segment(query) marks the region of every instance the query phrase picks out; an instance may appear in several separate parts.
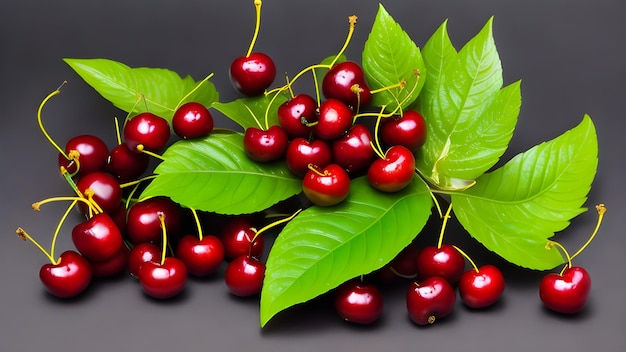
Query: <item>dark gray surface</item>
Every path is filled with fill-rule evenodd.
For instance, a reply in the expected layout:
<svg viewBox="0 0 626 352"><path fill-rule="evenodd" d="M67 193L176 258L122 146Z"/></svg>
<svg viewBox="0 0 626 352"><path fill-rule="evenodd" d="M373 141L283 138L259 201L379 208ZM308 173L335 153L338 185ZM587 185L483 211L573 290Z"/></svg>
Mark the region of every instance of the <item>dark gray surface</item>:
<svg viewBox="0 0 626 352"><path fill-rule="evenodd" d="M539 302L537 287L541 274L503 265L508 285L501 303L486 311L470 311L459 305L451 317L428 328L419 328L409 322L404 307L404 286L389 289L383 318L377 325L363 329L342 323L323 298L280 315L262 332L258 326L258 301L230 298L220 278L206 281L191 281L183 297L167 304L147 299L130 277L94 284L82 298L65 303L45 294L36 274L45 259L34 247L17 239L12 233L21 225L46 244L65 205L49 205L38 214L29 208L32 202L49 196L67 194L68 187L56 172L56 153L44 139L36 124L35 113L41 99L66 79L69 83L45 109L45 124L54 138L62 142L79 133L96 133L112 144L115 139L112 117L122 115L87 86L60 60L64 57L107 57L135 66L165 67L199 79L211 72L224 101L236 96L229 84L226 71L231 59L246 51L253 25L252 1L39 1L4 0L0 4L1 140L3 153L0 276L0 346L3 351L260 351L429 351L476 350L495 351L626 351L626 282L622 269L625 248L623 162L626 109L626 2L621 0L549 1L428 1L392 0L384 6L420 46L447 17L452 41L459 48L494 14L494 34L503 64L505 84L522 78L523 104L517 131L505 159L576 125L586 112L595 120L600 142L599 172L587 205L605 202L609 210L599 236L575 262L589 270L594 281L590 303L580 316L565 318L547 312ZM257 48L272 54L280 71L291 73L337 51L345 36L347 15L359 15L355 37L347 55L357 60L377 8L377 2L352 0L308 1L267 0L263 9L263 24ZM575 248L585 240L595 224L595 211L582 214L559 239ZM59 249L69 245L67 230L60 240ZM472 242L462 233L459 240L471 247ZM471 254L484 254L479 246Z"/></svg>

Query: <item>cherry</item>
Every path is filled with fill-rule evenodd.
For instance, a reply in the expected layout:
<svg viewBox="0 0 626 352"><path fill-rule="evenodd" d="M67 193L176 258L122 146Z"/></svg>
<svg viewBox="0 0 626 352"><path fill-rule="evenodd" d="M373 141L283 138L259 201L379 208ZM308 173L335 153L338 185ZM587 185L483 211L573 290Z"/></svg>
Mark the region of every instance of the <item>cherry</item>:
<svg viewBox="0 0 626 352"><path fill-rule="evenodd" d="M297 95L280 105L277 111L277 114L279 123L286 132L291 138L301 137L306 138L311 134L313 128L307 125L308 124L317 121L317 101L309 95L303 93Z"/></svg>
<svg viewBox="0 0 626 352"><path fill-rule="evenodd" d="M249 255L243 255L234 259L227 265L224 276L226 286L232 294L242 297L252 296L260 293L265 275L265 264L258 259Z"/></svg>
<svg viewBox="0 0 626 352"><path fill-rule="evenodd" d="M205 137L213 130L214 124L213 118L209 110L202 104L195 102L189 102L180 106L173 115L172 122L172 127L176 135L184 139L189 139Z"/></svg>
<svg viewBox="0 0 626 352"><path fill-rule="evenodd" d="M161 256L161 249L151 242L144 242L136 245L131 249L128 255L128 264L127 262L128 269L131 275L137 277L139 272L139 267L144 263L150 261L157 261Z"/></svg>
<svg viewBox="0 0 626 352"><path fill-rule="evenodd" d="M88 174L95 171L102 171L107 163L109 153L107 145L99 137L92 135L80 135L70 139L66 144L65 149L65 155L59 152L58 159L59 166L64 167L71 174L81 176ZM68 159L67 157L75 153L77 153L76 157L78 162L75 162L72 158Z"/></svg>
<svg viewBox="0 0 626 352"><path fill-rule="evenodd" d="M105 212L109 214L115 213L118 209L122 200L122 190L119 182L115 177L108 173L103 171L97 171L86 175L80 178L76 184L78 190L87 197L91 197L96 204ZM86 207L81 203L79 207L83 212L86 212Z"/></svg>
<svg viewBox="0 0 626 352"><path fill-rule="evenodd" d="M439 247L433 246L426 246L421 249L416 258L417 274L421 280L434 276L439 276L445 278L451 285L455 285L459 281L465 270L465 261L463 256L453 245L447 244L443 244Z"/></svg>
<svg viewBox="0 0 626 352"><path fill-rule="evenodd" d="M243 144L245 153L253 160L260 162L267 162L274 161L284 156L288 146L289 139L285 131L279 125L274 125L265 130L253 127L247 128L244 135Z"/></svg>
<svg viewBox="0 0 626 352"><path fill-rule="evenodd" d="M451 314L454 308L456 301L456 294L454 290L447 280L441 277L434 276L422 281L421 283L414 282L409 285L406 297L407 309L411 320L418 325L429 325L435 323L436 320L444 318Z"/></svg>
<svg viewBox="0 0 626 352"><path fill-rule="evenodd" d="M390 283L398 277L405 278L416 278L418 270L416 258L419 252L417 246L412 243L395 256L391 261L377 272L377 276L380 281L384 283Z"/></svg>
<svg viewBox="0 0 626 352"><path fill-rule="evenodd" d="M493 305L501 296L505 288L505 280L500 270L495 265L485 265L479 268L474 268L467 271L461 276L458 286L461 300L467 306L471 308L484 308Z"/></svg>
<svg viewBox="0 0 626 352"><path fill-rule="evenodd" d="M389 145L402 145L415 153L422 147L426 140L427 133L426 122L423 116L419 113L413 110L404 111L403 116L396 116L384 119L380 126L380 133L383 141Z"/></svg>
<svg viewBox="0 0 626 352"><path fill-rule="evenodd" d="M354 113L346 104L336 99L327 99L320 104L318 121L313 130L315 135L320 139L331 140L341 137L349 130L353 122Z"/></svg>
<svg viewBox="0 0 626 352"><path fill-rule="evenodd" d="M167 257L160 262L148 261L140 265L138 273L138 278L142 288L145 293L150 296L159 299L169 299L181 293L184 289L186 285L188 275L186 266L181 260L175 257Z"/></svg>
<svg viewBox="0 0 626 352"><path fill-rule="evenodd" d="M257 236L250 221L242 217L235 217L231 219L224 225L220 238L224 247L224 255L226 260L231 261L236 258L245 255L250 255L255 257L259 257L263 254L264 244L264 236Z"/></svg>
<svg viewBox="0 0 626 352"><path fill-rule="evenodd" d="M133 117L127 121L123 129L124 142L131 151L139 152L143 149L154 151L160 151L165 147L170 137L170 129L169 122L163 118L148 112L144 112Z"/></svg>
<svg viewBox="0 0 626 352"><path fill-rule="evenodd" d="M588 299L591 288L591 281L589 273L583 267L577 266L567 267L561 274L553 273L549 273L540 281L539 294L541 300L546 307L556 312L566 314L572 314L577 313L583 309Z"/></svg>
<svg viewBox="0 0 626 352"><path fill-rule="evenodd" d="M369 182L374 188L384 192L396 192L401 190L407 186L413 178L415 171L415 159L411 151L403 146L396 145L389 148L385 154L383 159L380 158L372 162L368 170L367 175Z"/></svg>
<svg viewBox="0 0 626 352"><path fill-rule="evenodd" d="M90 284L92 277L92 271L90 263L85 258L75 251L69 250L62 253L56 263L48 263L43 265L40 270L39 275L41 281L48 292L57 297L62 298L69 298L77 296L85 290Z"/></svg>
<svg viewBox="0 0 626 352"><path fill-rule="evenodd" d="M352 323L365 325L374 323L380 316L383 310L384 302L383 296L378 287L373 284L355 280L351 280L339 286L335 293L334 302L336 310L342 319Z"/></svg>
<svg viewBox="0 0 626 352"><path fill-rule="evenodd" d="M323 168L319 168L312 166L303 179L303 191L306 197L313 203L319 206L331 206L342 202L348 195L350 191L350 178L346 171L340 166L336 164L330 164Z"/></svg>
<svg viewBox="0 0 626 352"><path fill-rule="evenodd" d="M106 278L113 277L122 273L128 266L129 249L126 246L122 245L116 254L112 257L106 260L102 261L90 261L92 269L92 273L94 277L102 278Z"/></svg>
<svg viewBox="0 0 626 352"><path fill-rule="evenodd" d="M367 168L371 163L375 156L375 152L371 146L372 138L370 131L365 125L356 123L352 126L346 135L332 142L332 148L333 162L339 165L345 169L350 173L358 172Z"/></svg>
<svg viewBox="0 0 626 352"><path fill-rule="evenodd" d="M153 197L133 204L129 209L127 217L127 227L128 235L131 241L136 244L151 241L155 242L159 240L162 230L159 215L164 215L165 226L170 234L175 234L180 231L182 219L181 209L179 205L166 197Z"/></svg>
<svg viewBox="0 0 626 352"><path fill-rule="evenodd" d="M309 164L316 165L323 168L332 162L332 155L331 148L327 142L318 139L311 141L300 137L296 137L288 145L285 157L287 166L290 171L296 175L302 177L309 171Z"/></svg>
<svg viewBox="0 0 626 352"><path fill-rule="evenodd" d="M371 100L371 95L370 90L365 80L365 77L361 66L354 62L350 61L344 61L333 66L325 75L322 82L322 90L323 94L326 99L337 99L351 106L361 106L368 105Z"/></svg>
<svg viewBox="0 0 626 352"><path fill-rule="evenodd" d="M123 245L123 241L122 236L117 226L111 217L105 213L99 213L87 220L76 225L71 232L72 240L77 250L86 258L91 261L104 261L110 259L118 253Z"/></svg>
<svg viewBox="0 0 626 352"><path fill-rule="evenodd" d="M108 172L117 177L120 182L124 182L137 179L146 171L149 165L150 159L149 155L144 153L138 153L131 151L125 143L120 143L111 150L108 163L105 169Z"/></svg>
<svg viewBox="0 0 626 352"><path fill-rule="evenodd" d="M176 257L180 259L186 266L190 275L201 277L210 275L214 273L224 260L224 247L221 241L218 237L210 235L204 235L201 239L192 235L185 235L179 240L176 251Z"/></svg>

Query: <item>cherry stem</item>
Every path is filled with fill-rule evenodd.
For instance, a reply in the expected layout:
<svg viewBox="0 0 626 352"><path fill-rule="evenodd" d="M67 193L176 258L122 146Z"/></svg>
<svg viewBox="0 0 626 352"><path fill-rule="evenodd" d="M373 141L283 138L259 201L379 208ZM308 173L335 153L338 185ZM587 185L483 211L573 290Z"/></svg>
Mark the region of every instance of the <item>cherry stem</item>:
<svg viewBox="0 0 626 352"><path fill-rule="evenodd" d="M160 160L162 161L166 160L160 155L145 149L144 145L143 144L139 144L136 146L136 150L139 152L141 152Z"/></svg>
<svg viewBox="0 0 626 352"><path fill-rule="evenodd" d="M320 92L319 83L317 79L317 75L316 70L312 70L313 81L314 83L315 93L317 105L319 107L321 103L321 96Z"/></svg>
<svg viewBox="0 0 626 352"><path fill-rule="evenodd" d="M246 57L249 57L253 50L253 48L257 39L260 27L262 1L260 0L254 0L255 11L256 15L256 20L254 33L250 45L246 54Z"/></svg>
<svg viewBox="0 0 626 352"><path fill-rule="evenodd" d="M571 259L575 258L578 255L589 245L594 238L597 233L598 233L599 229L604 217L605 211L606 213L606 208L604 204L599 204L595 206L598 214L598 217L596 225L594 230L592 234L582 247L571 256Z"/></svg>
<svg viewBox="0 0 626 352"><path fill-rule="evenodd" d="M257 124L257 126L261 129L263 129L263 126L252 110L246 105L243 106L248 110L248 111Z"/></svg>
<svg viewBox="0 0 626 352"><path fill-rule="evenodd" d="M281 93L281 91L277 91L273 97L271 99L265 111L264 117L265 127L266 130L269 129L269 112L271 107L280 93ZM288 87L290 88L290 84Z"/></svg>
<svg viewBox="0 0 626 352"><path fill-rule="evenodd" d="M347 37L342 47L333 60L330 64L329 67L335 66L334 65L339 58L345 51L350 42L354 32L356 23L358 18L356 15L353 15L348 17L349 23L349 29Z"/></svg>
<svg viewBox="0 0 626 352"><path fill-rule="evenodd" d="M36 241L23 229L19 226L16 230L16 233L18 237L25 241L27 240L31 242L48 258L51 263L56 265L59 261L55 260L48 251L47 251Z"/></svg>
<svg viewBox="0 0 626 352"><path fill-rule="evenodd" d="M477 266L470 256L458 247L456 245L452 245L462 256L466 258L473 268L478 274L479 270Z"/></svg>
<svg viewBox="0 0 626 352"><path fill-rule="evenodd" d="M447 226L448 221L451 217L452 204L451 202L445 214L443 217L442 227L441 228L438 241L437 248L440 249L442 245L445 230Z"/></svg>
<svg viewBox="0 0 626 352"><path fill-rule="evenodd" d="M50 251L50 255L53 259L55 257L54 253L55 251L58 235L63 224L78 201L79 200L74 200L67 208L65 212L61 218L54 233L52 237Z"/></svg>
<svg viewBox="0 0 626 352"><path fill-rule="evenodd" d="M375 153L382 159L384 159L385 158L384 153L381 146L379 138L379 131L380 123L384 114L383 113L386 107L386 105L382 105L381 108L380 112L378 113L374 131L375 132L374 136L375 146L370 140L370 144ZM355 121L357 116L359 115L355 115Z"/></svg>
<svg viewBox="0 0 626 352"><path fill-rule="evenodd" d="M299 214L302 210L303 209L299 209L291 215L285 218L278 220L267 225L255 232L255 234L250 243L254 243L258 236L262 234L264 232L276 226L289 221L291 220Z"/></svg>
<svg viewBox="0 0 626 352"><path fill-rule="evenodd" d="M127 183L120 184L120 188L125 188L138 185L139 184L142 182L156 178L156 175L151 175L140 179L127 182Z"/></svg>
<svg viewBox="0 0 626 352"><path fill-rule="evenodd" d="M546 248L550 249L554 246L555 246L561 250L564 254L567 260L567 263L561 271L559 275L562 275L565 270L569 267L570 269L572 266L572 258L564 246L558 242L554 241L549 241L546 247Z"/></svg>
<svg viewBox="0 0 626 352"><path fill-rule="evenodd" d="M202 240L203 238L203 233L201 223L198 215L196 210L192 208L189 208L194 218L195 224L196 222L198 236L199 240Z"/></svg>
<svg viewBox="0 0 626 352"><path fill-rule="evenodd" d="M162 252L161 256L160 265L163 265L165 261L167 248L167 233L164 216L162 213L159 213L158 216L162 230L162 242L163 240L162 248Z"/></svg>
<svg viewBox="0 0 626 352"><path fill-rule="evenodd" d="M206 76L203 80L199 81L194 88L185 95L178 103L174 109L174 111L178 110L178 109L183 103L186 99L190 97L193 93L199 89L201 85L202 85L210 79L214 74L215 73L210 73L210 74Z"/></svg>
<svg viewBox="0 0 626 352"><path fill-rule="evenodd" d="M329 174L331 173L327 170L326 170L323 172L321 172L317 166L313 164L309 163L307 166L309 170L313 171L315 173L319 176L323 177L331 175Z"/></svg>
<svg viewBox="0 0 626 352"><path fill-rule="evenodd" d="M37 119L40 129L46 138L67 160L71 160L65 151L53 140L44 127L42 121L42 112L43 108L48 101L49 100L56 95L60 93L60 89L68 82L64 81L57 89L46 96L40 104L37 113Z"/></svg>
<svg viewBox="0 0 626 352"><path fill-rule="evenodd" d="M81 201L85 203L91 210L97 211L95 207L94 203L83 197L77 196L73 197L69 196L63 196L59 197L53 197L49 198L36 202L32 203L32 208L36 211L40 211L40 207L45 204L57 201L72 201L74 205L76 202Z"/></svg>
<svg viewBox="0 0 626 352"><path fill-rule="evenodd" d="M65 167L61 166L60 168L60 172L72 189L78 196L83 197L82 193L81 193L76 184L72 178L73 175L69 173Z"/></svg>
<svg viewBox="0 0 626 352"><path fill-rule="evenodd" d="M116 140L118 145L122 143L121 134L120 130L119 121L118 117L115 117L114 120L115 124Z"/></svg>

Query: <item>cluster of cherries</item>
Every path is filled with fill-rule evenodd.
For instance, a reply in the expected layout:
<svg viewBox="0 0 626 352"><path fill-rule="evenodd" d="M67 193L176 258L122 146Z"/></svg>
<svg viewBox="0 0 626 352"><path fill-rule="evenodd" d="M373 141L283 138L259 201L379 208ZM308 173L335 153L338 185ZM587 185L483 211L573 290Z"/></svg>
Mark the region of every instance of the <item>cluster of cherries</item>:
<svg viewBox="0 0 626 352"><path fill-rule="evenodd" d="M253 216L224 216L225 224L216 235L204 235L202 217L209 215L179 205L165 196L138 200L132 197L144 179L151 157L158 158L171 139L171 131L182 140L207 137L214 128L213 118L206 106L196 102L178 103L171 122L150 112L144 112L126 119L121 132L117 133L118 144L111 149L96 135L82 135L72 138L62 150L48 135L41 122L41 109L50 98L59 93L58 89L45 98L38 111L38 120L44 134L58 150L60 171L76 194L48 199L32 204L36 210L48 202L63 200L70 203L53 236L50 249L46 250L22 228L17 229L18 236L33 243L51 260L40 269L40 280L50 293L61 298L75 297L86 289L94 277L112 277L127 272L136 277L146 295L161 299L173 298L184 290L189 276L204 277L214 275L225 262L224 281L231 293L238 296L254 296L260 293L265 273L263 232L293 218L298 212L268 224ZM234 60L230 69L230 76L234 86L246 97L279 95L289 90L291 97L277 108L278 125L250 127L245 130L243 149L250 158L258 162L285 161L289 170L302 178L303 193L314 205L325 206L338 204L349 195L351 178L366 174L371 186L384 193L399 191L408 185L415 175L415 154L426 140L426 123L420 112L409 110L366 112L373 94L392 88L404 89L404 82L379 90L370 90L361 67L353 61L338 61L352 34L356 17L350 17L350 32L342 50L329 65L318 64L304 69L283 87L268 91L276 76L276 66L267 54L252 51L259 26L261 0L255 0L257 23L254 37L247 54ZM410 318L418 325L428 325L450 314L455 306L458 292L463 303L470 308L485 308L497 302L505 289L504 277L498 268L492 265L476 266L469 256L456 246L442 243L444 230L452 207L444 216L438 245L419 248L412 244L376 273L380 283L388 282L390 277L411 278L405 298ZM568 262L562 272L549 274L541 281L540 296L546 307L561 313L577 313L585 305L591 286L589 275L583 268L572 266L571 260L587 246L597 231L598 227L583 247L571 257L557 241L547 243L564 251ZM361 278L347 281L334 290L336 310L343 319L358 324L371 324L379 318L383 309L383 296L376 283ZM71 234L75 250L66 250L57 258L54 253L56 240L65 219L75 207L87 218L73 228ZM325 68L321 89L324 99L319 98L319 88L316 83L317 99L306 93L294 94L290 87L301 75ZM358 121L365 116L377 117L374 130ZM196 226L192 231L185 227L191 215ZM605 210L604 205L598 205L599 225ZM387 149L383 152L379 135ZM465 270L466 259L472 268Z"/></svg>

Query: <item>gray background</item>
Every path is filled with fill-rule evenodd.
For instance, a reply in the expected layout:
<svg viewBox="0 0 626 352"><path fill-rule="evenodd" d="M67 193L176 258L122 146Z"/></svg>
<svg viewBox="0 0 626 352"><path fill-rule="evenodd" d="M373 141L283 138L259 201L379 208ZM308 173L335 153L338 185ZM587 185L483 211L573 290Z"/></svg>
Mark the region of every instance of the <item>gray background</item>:
<svg viewBox="0 0 626 352"><path fill-rule="evenodd" d="M102 99L60 60L64 57L107 57L134 66L164 67L200 79L210 72L224 102L238 96L230 86L226 71L231 60L246 51L254 24L252 0L220 1L165 0L159 1L29 1L5 0L0 3L0 141L4 155L0 220L0 346L3 351L210 351L321 351L439 350L542 351L626 350L626 281L622 270L625 245L623 163L626 102L626 24L626 4L623 0L539 1L458 0L386 1L384 6L420 46L447 17L450 36L458 49L494 14L494 35L501 57L506 85L521 78L523 103L518 128L505 160L576 125L586 112L595 120L600 142L599 170L587 206L605 202L609 210L599 236L575 263L586 267L593 277L593 289L588 307L579 316L564 318L541 308L536 289L542 274L509 266L486 253L453 224L450 233L480 262L494 261L504 269L508 285L501 303L486 311L471 311L459 305L451 317L425 329L410 324L404 308L404 285L386 289L386 307L380 323L363 329L340 322L325 297L281 314L262 332L258 326L258 301L231 298L219 276L211 280L192 280L183 296L171 302L158 302L145 297L136 282L127 277L94 284L80 299L64 302L46 295L36 275L45 258L34 247L14 237L15 227L22 226L45 245L66 205L48 205L39 214L30 209L31 202L51 196L68 194L69 189L56 172L56 154L37 128L35 113L41 99L66 79L69 83L45 109L44 121L51 135L62 143L74 135L93 132L112 145L115 141L113 116L125 116ZM263 10L263 23L256 49L272 54L280 71L292 73L337 51L345 36L347 15L359 15L355 37L346 54L357 61L379 3L353 0L311 1L266 0ZM578 248L591 232L597 219L593 210L578 217L558 239L571 248ZM59 249L69 246L69 227L59 241ZM231 127L226 121L218 120L218 126Z"/></svg>

